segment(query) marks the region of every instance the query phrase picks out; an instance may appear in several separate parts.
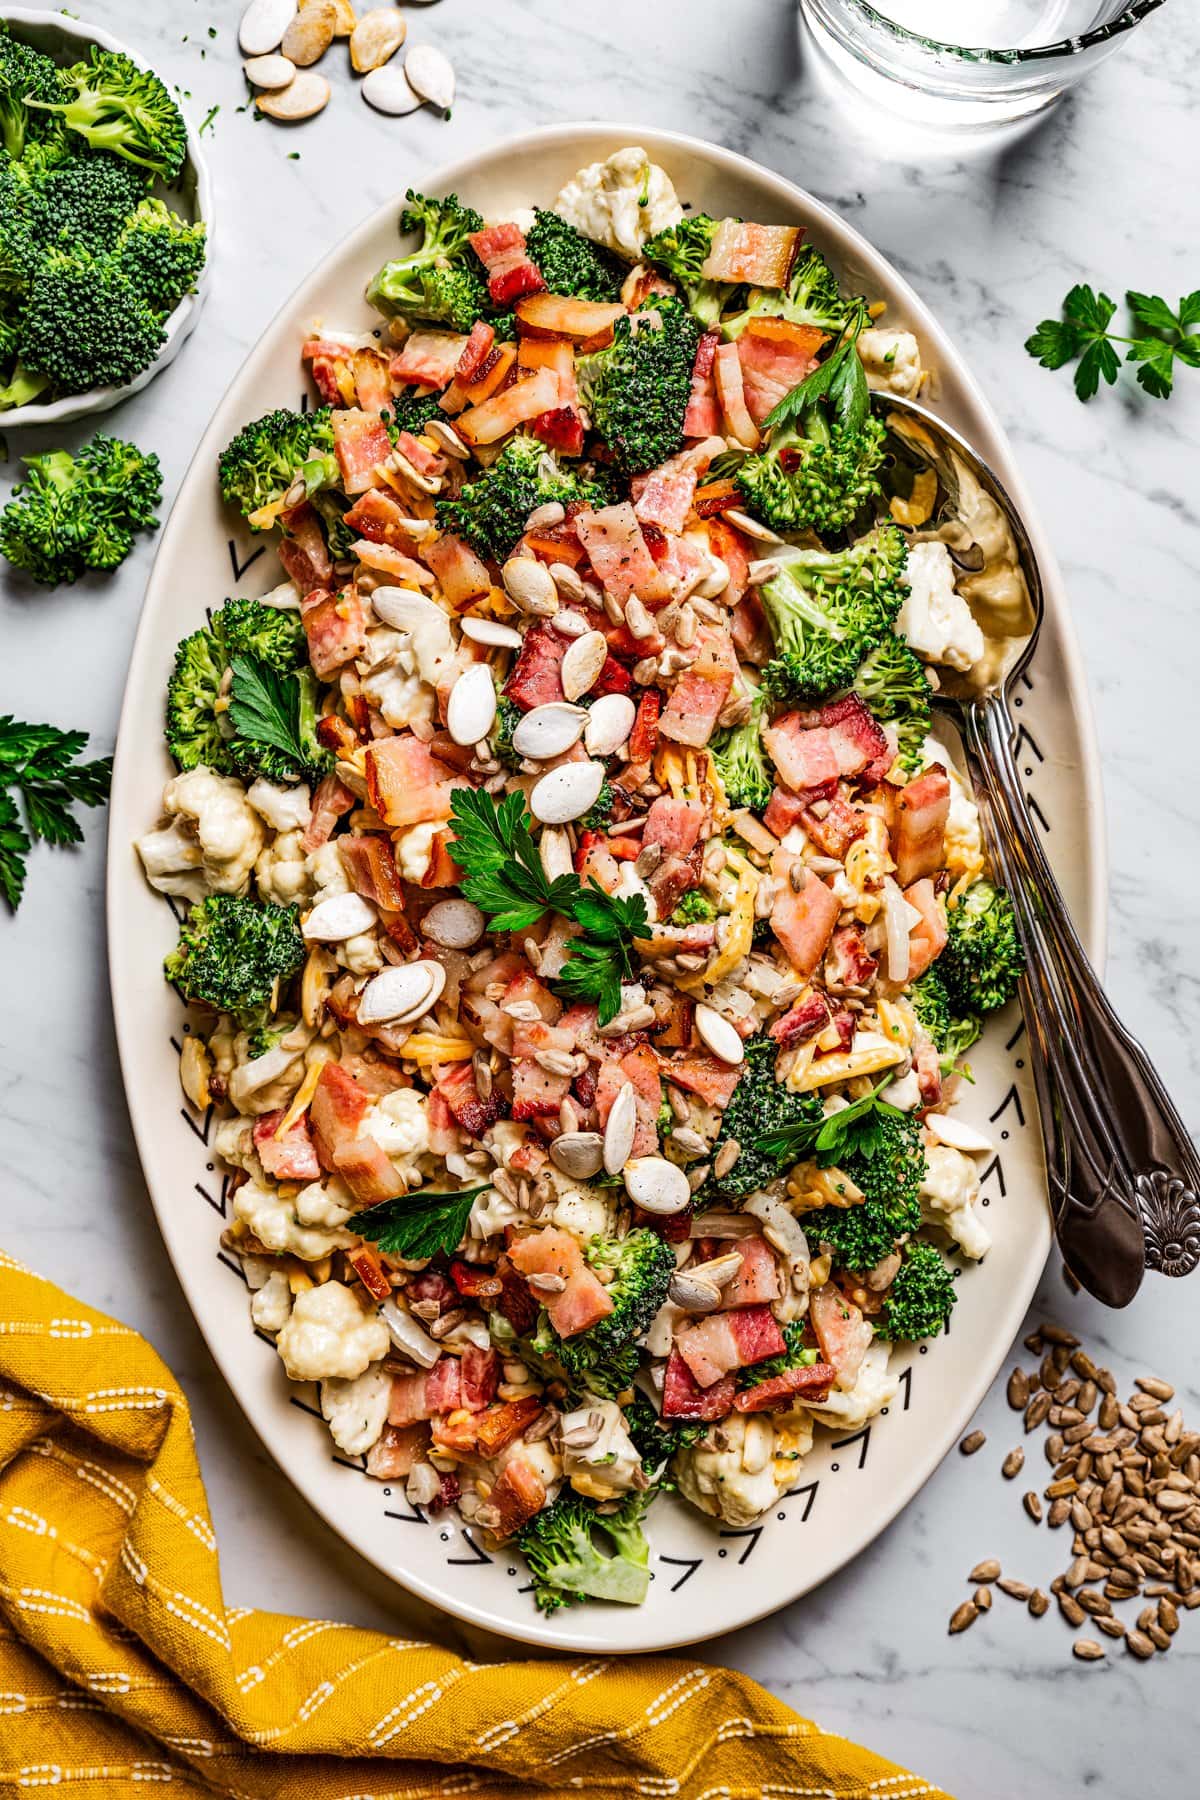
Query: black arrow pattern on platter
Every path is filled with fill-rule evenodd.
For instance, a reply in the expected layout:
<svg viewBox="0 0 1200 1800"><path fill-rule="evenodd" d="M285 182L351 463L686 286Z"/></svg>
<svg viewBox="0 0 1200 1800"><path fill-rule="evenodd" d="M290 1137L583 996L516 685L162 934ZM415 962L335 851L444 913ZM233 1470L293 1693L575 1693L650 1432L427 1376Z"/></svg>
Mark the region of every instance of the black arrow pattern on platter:
<svg viewBox="0 0 1200 1800"><path fill-rule="evenodd" d="M738 1566L744 1565L752 1554L761 1538L763 1530L763 1526L756 1526L743 1530L722 1530L718 1535L724 1539L749 1539L748 1543L738 1558Z"/></svg>
<svg viewBox="0 0 1200 1800"><path fill-rule="evenodd" d="M806 1523L813 1509L819 1485L819 1480L814 1480L801 1486L789 1489L784 1497L788 1500L805 1496L805 1504L799 1520L801 1524Z"/></svg>
<svg viewBox="0 0 1200 1800"><path fill-rule="evenodd" d="M384 1508L385 1517L401 1522L428 1525L429 1521L418 1509L411 1513Z"/></svg>
<svg viewBox="0 0 1200 1800"><path fill-rule="evenodd" d="M318 1408L294 1395L289 1395L289 1404L295 1407L299 1410L316 1419L322 1420L323 1416Z"/></svg>
<svg viewBox="0 0 1200 1800"><path fill-rule="evenodd" d="M861 1446L857 1465L859 1470L863 1469L866 1463L871 1431L871 1427L868 1425L852 1435L840 1440L834 1440L831 1447L835 1451L858 1444Z"/></svg>
<svg viewBox="0 0 1200 1800"><path fill-rule="evenodd" d="M989 1115L989 1122L996 1123L1010 1106L1014 1106L1019 1124L1023 1129L1026 1123L1020 1096L1015 1082L1009 1089L1003 1100L994 1112Z"/></svg>
<svg viewBox="0 0 1200 1800"><path fill-rule="evenodd" d="M261 545L250 554L245 562L239 563L235 540L229 538L227 542L235 583L239 582L247 571L265 552L266 545Z"/></svg>
<svg viewBox="0 0 1200 1800"><path fill-rule="evenodd" d="M1045 814L1042 810L1035 796L1027 793L1026 798L1028 811L1037 821L1046 835L1050 835L1051 827Z"/></svg>
<svg viewBox="0 0 1200 1800"><path fill-rule="evenodd" d="M220 1200L215 1199L200 1183L194 1183L195 1190L222 1218L226 1217L225 1195L223 1191Z"/></svg>
<svg viewBox="0 0 1200 1800"><path fill-rule="evenodd" d="M986 1182L993 1173L997 1176L1001 1198L1006 1197L1007 1189L1000 1157L997 1154L983 1171L980 1178L981 1185Z"/></svg>
<svg viewBox="0 0 1200 1800"><path fill-rule="evenodd" d="M249 1285L243 1268L240 1263L231 1259L219 1250L217 1254L217 1260L234 1273L245 1286Z"/></svg>
<svg viewBox="0 0 1200 1800"><path fill-rule="evenodd" d="M451 1566L491 1565L494 1559L486 1554L471 1538L468 1531L464 1530L461 1535L467 1546L474 1553L469 1557L446 1557L446 1563Z"/></svg>
<svg viewBox="0 0 1200 1800"><path fill-rule="evenodd" d="M1022 745L1026 746L1039 763L1044 763L1045 757L1036 741L1023 722L1017 733L1012 746L1014 757L1019 757Z"/></svg>
<svg viewBox="0 0 1200 1800"><path fill-rule="evenodd" d="M659 1562L676 1567L683 1568L686 1572L673 1582L670 1587L670 1593L677 1593L691 1578L703 1564L704 1558L678 1558L665 1555L659 1555Z"/></svg>

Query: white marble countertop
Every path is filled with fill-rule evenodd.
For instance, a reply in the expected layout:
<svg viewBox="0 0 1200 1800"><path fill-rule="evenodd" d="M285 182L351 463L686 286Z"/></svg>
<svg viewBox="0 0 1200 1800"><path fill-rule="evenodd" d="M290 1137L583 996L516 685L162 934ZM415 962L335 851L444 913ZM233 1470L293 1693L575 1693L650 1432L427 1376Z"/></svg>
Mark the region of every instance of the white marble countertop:
<svg viewBox="0 0 1200 1800"><path fill-rule="evenodd" d="M1111 853L1111 988L1130 1025L1146 1039L1192 1126L1200 1126L1200 1031L1190 1010L1200 994L1193 883L1200 879L1200 819L1193 780L1200 553L1195 471L1200 444L1200 376L1186 371L1168 406L1129 390L1080 407L1066 377L1040 372L1021 348L1027 332L1077 280L1177 294L1196 286L1200 207L1192 172L1200 28L1184 3L1158 11L1088 85L1018 138L934 144L860 116L812 68L791 1L609 0L597 15L550 0L453 0L409 11L411 35L435 38L455 59L461 90L452 118L380 119L352 92L338 56L334 102L316 123L288 134L245 113L233 0L90 0L86 12L146 53L185 92L194 118L221 106L206 142L221 208L214 285L197 332L173 369L108 423L162 456L169 499L223 385L302 274L351 224L433 168L532 124L578 117L644 121L707 136L771 165L847 214L911 278L957 338L1010 431L1063 566L1090 675L1103 756ZM773 1620L704 1648L747 1669L795 1706L974 1800L1188 1791L1195 1778L1200 1621L1188 1616L1171 1655L1145 1667L1117 1650L1099 1667L1071 1662L1067 1625L1002 1602L965 1637L945 1635L968 1568L984 1555L1043 1585L1059 1566L1055 1541L1031 1528L997 1466L1015 1431L998 1385L980 1415L991 1442L971 1463L953 1454L901 1518L853 1567ZM387 1626L416 1610L313 1517L253 1437L190 1320L152 1218L125 1114L108 1010L102 897L103 825L92 819L80 854L36 851L19 920L0 920L0 1222L5 1246L61 1284L142 1329L178 1373L192 1401L230 1600ZM88 728L99 751L111 748L127 659L153 546L145 543L111 584L34 596L2 577L0 710ZM1124 1315L1072 1299L1051 1271L1044 1304L1101 1349L1124 1379L1151 1367L1174 1378L1193 1422L1200 1416L1200 1357L1193 1324L1200 1289L1151 1278Z"/></svg>

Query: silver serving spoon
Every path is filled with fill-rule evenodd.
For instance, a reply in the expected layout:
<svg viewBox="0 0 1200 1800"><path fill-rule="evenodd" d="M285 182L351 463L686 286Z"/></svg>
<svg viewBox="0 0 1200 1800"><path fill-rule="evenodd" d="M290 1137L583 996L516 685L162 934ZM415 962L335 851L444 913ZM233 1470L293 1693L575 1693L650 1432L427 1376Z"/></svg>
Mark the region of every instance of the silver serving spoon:
<svg viewBox="0 0 1200 1800"><path fill-rule="evenodd" d="M1000 881L1009 890L1028 963L1020 988L1044 1135L1049 1193L1056 1237L1068 1268L1086 1289L1109 1306L1124 1306L1134 1297L1146 1267L1177 1277L1200 1265L1200 1156L1145 1052L1117 1018L1083 950L1025 804L1013 755L1014 728L1006 694L1032 657L1043 617L1044 597L1038 565L1025 527L999 479L968 444L935 415L911 402L876 393L872 399L898 458L936 473L939 499L933 515L914 537L944 541L957 565L956 585L985 634L986 656L968 675L938 668L940 687L933 704L950 715L960 731L980 805L988 849Z"/></svg>

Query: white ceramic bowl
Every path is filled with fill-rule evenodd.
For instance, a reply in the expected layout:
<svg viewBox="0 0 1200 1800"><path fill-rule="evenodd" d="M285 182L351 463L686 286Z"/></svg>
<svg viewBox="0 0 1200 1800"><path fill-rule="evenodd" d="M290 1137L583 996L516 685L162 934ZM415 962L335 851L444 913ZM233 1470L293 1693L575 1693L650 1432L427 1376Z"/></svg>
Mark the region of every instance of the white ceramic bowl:
<svg viewBox="0 0 1200 1800"><path fill-rule="evenodd" d="M164 324L165 340L154 360L128 384L102 387L52 401L0 411L0 431L55 424L107 411L143 388L174 360L196 322L205 298L213 257L214 223L212 185L196 128L184 113L188 152L178 185L170 190L160 184L154 189L191 222L202 221L206 227L206 260L194 293L185 296ZM126 56L143 67L153 69L147 59L112 36L105 28L60 13L21 7L4 7L0 15L13 29L13 35L61 63L84 59L91 44Z"/></svg>
<svg viewBox="0 0 1200 1800"><path fill-rule="evenodd" d="M982 1265L963 1265L952 1334L898 1354L902 1388L893 1404L864 1430L819 1435L789 1494L751 1528L724 1528L671 1497L658 1500L649 1518L653 1580L643 1608L585 1605L541 1619L532 1606L520 1557L480 1549L452 1512L432 1520L407 1505L402 1489L376 1484L335 1450L309 1391L289 1385L270 1341L254 1337L237 1260L218 1252L226 1199L209 1147L214 1119L191 1115L180 1092L175 1051L184 1017L158 966L177 936L171 910L144 882L131 841L154 823L170 766L162 743L162 697L176 642L229 592L262 593L281 577L274 554L221 510L214 472L218 450L246 420L299 400L304 384L297 351L305 331L322 316L351 331L373 322L361 295L368 277L395 250L398 197L332 251L281 311L237 375L203 438L162 538L132 659L118 742L111 804L108 903L111 979L120 1053L132 1119L153 1204L183 1289L218 1364L264 1443L321 1516L388 1576L454 1614L507 1634L559 1649L643 1652L714 1636L781 1607L819 1583L869 1544L921 1486L960 1434L1014 1340L1051 1241L1036 1105L1015 1009L993 1023L972 1062L979 1078L959 1110L994 1138L997 1155L983 1159L983 1213L995 1245ZM684 200L717 214L803 224L851 284L888 302L888 321L914 326L938 375L941 409L995 467L1024 514L1045 572L1048 615L1032 675L1014 699L1022 729L1019 758L1074 919L1093 958L1102 961L1105 869L1099 778L1085 690L1060 576L994 414L926 305L863 237L808 194L727 150L645 128L587 124L539 130L422 179L425 192L455 191L490 217L516 204L548 203L577 167L637 142L670 171Z"/></svg>

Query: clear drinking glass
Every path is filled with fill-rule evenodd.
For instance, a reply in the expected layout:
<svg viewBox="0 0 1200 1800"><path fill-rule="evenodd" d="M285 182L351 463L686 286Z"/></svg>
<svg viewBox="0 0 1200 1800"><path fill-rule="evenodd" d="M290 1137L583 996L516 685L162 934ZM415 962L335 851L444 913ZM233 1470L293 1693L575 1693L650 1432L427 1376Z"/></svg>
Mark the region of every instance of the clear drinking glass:
<svg viewBox="0 0 1200 1800"><path fill-rule="evenodd" d="M1162 0L968 0L801 0L802 10L822 48L841 73L872 98L929 124L970 125L1010 122L1043 108L1103 60Z"/></svg>

